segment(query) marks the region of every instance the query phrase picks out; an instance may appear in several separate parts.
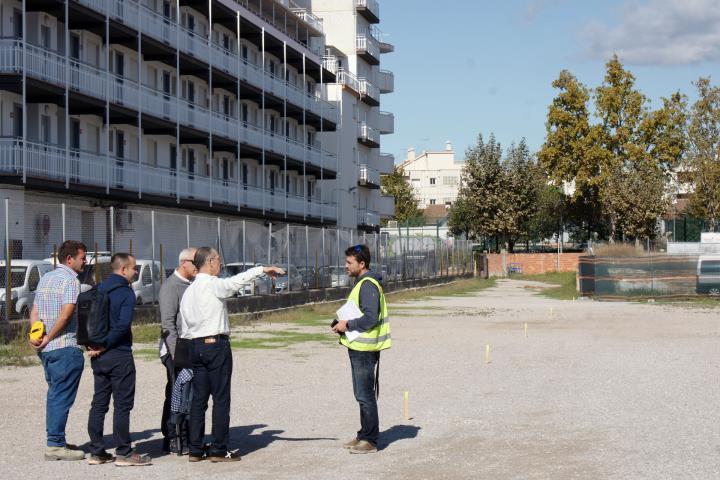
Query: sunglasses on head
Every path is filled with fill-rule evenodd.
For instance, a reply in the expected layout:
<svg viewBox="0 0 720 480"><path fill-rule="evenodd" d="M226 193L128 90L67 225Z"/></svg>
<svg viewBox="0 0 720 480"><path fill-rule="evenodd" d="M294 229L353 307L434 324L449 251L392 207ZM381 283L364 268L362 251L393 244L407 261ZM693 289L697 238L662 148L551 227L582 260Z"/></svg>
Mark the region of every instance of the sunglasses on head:
<svg viewBox="0 0 720 480"><path fill-rule="evenodd" d="M361 253L363 245L357 244L359 245L355 245L353 248L356 253Z"/></svg>

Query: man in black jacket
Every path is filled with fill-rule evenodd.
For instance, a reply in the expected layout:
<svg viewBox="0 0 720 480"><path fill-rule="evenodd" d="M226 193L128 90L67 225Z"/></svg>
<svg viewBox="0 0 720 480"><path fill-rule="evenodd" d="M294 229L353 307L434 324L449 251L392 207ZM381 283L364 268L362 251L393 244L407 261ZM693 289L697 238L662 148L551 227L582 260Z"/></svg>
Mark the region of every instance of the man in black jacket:
<svg viewBox="0 0 720 480"><path fill-rule="evenodd" d="M91 439L89 464L94 465L115 461L117 466L135 466L150 465L149 457L134 452L131 445L130 428L130 413L134 405L136 373L132 351L132 327L136 297L131 285L136 275L136 262L134 257L126 253L117 253L112 256L111 263L113 273L97 287L100 293L107 292L109 301L109 330L107 338L103 346L89 349L94 379L94 394L88 421L88 432ZM111 394L114 400L113 427L113 435L116 446L116 458L106 452L103 440L103 429L105 417L108 410Z"/></svg>

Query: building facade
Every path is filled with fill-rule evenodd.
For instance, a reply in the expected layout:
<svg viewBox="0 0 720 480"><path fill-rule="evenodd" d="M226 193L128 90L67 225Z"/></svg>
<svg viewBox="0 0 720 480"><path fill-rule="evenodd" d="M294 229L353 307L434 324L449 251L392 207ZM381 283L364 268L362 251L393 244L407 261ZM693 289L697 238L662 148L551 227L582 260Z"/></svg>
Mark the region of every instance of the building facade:
<svg viewBox="0 0 720 480"><path fill-rule="evenodd" d="M376 227L373 215L392 214L392 200L378 200L379 173L392 168L393 159L378 155L379 131L392 132L392 117L379 113L379 93L392 91L392 74L378 71L380 45L369 30L379 11L375 0L320 1L264 0L112 0L49 1L45 0L0 0L0 191L16 205L68 202L78 206L152 207L163 209L316 226ZM352 35L353 49L341 43L347 39L341 19L352 15L358 28L365 27L366 44L360 45L361 34ZM343 4L343 12L319 18L315 5ZM338 48L328 44L328 38L337 38ZM332 52L347 52L347 56L337 57ZM383 81L384 88L369 84Z"/></svg>
<svg viewBox="0 0 720 480"><path fill-rule="evenodd" d="M451 144L448 140L443 151L425 151L418 155L413 148L408 149L407 157L401 165L408 183L412 186L418 197L420 209L424 209L434 205L443 205L447 207L451 206L457 198L464 161L457 161Z"/></svg>
<svg viewBox="0 0 720 480"><path fill-rule="evenodd" d="M394 198L380 194L380 175L391 173L394 167L394 155L380 153L381 136L394 133L394 114L380 110L382 95L394 92L394 76L392 72L381 68L381 61L384 54L393 52L394 46L383 40L377 26L380 21L380 10L377 0L312 0L313 13L322 19L326 36L326 62L337 76L336 83L328 85L328 99L337 102L339 114L338 127L319 134L325 145L337 145L338 170L336 180L321 182L323 190L330 189L337 193L338 211L338 226L378 232L381 219L394 214Z"/></svg>

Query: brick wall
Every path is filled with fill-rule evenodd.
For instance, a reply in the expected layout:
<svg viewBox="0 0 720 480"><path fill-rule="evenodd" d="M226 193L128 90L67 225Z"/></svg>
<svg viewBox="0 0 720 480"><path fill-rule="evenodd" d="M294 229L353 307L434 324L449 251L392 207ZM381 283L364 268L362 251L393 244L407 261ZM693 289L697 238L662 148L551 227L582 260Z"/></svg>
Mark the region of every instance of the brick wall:
<svg viewBox="0 0 720 480"><path fill-rule="evenodd" d="M512 263L518 263L524 274L532 275L558 271L566 272L577 271L579 257L584 254L578 253L564 253L560 255L559 270L558 269L557 261L558 255L553 253L507 254L488 254L488 266L489 276L505 276L506 274L503 268L503 256L505 256L505 265L508 266Z"/></svg>

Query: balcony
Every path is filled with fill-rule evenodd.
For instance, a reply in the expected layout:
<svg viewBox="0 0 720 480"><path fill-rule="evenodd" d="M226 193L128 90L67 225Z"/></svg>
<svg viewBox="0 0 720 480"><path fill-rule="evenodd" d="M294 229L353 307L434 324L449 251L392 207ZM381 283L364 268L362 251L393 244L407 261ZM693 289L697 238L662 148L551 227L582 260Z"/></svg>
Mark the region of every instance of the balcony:
<svg viewBox="0 0 720 480"><path fill-rule="evenodd" d="M379 50L381 54L384 54L393 53L395 49L394 45L390 43L385 41L381 41L379 44Z"/></svg>
<svg viewBox="0 0 720 480"><path fill-rule="evenodd" d="M358 125L358 132L357 134L359 142L364 145L372 148L376 148L380 146L380 135L378 131L370 127L364 122L360 122Z"/></svg>
<svg viewBox="0 0 720 480"><path fill-rule="evenodd" d="M117 0L110 2L99 0L77 0L82 4L101 13L107 13L111 18L166 44L173 46L179 42L179 50L204 62L209 62L233 76L237 76L257 88L265 88L274 95L283 95L285 82L281 79L269 78L264 74L262 68L240 60L237 53L230 52L213 43L209 44L207 38L178 25L175 21L146 6L130 0ZM310 94L304 93L308 98L306 105L308 110L336 124L338 120L338 114L335 106ZM303 20L321 20L307 12ZM299 108L305 103L296 103Z"/></svg>
<svg viewBox="0 0 720 480"><path fill-rule="evenodd" d="M381 184L380 174L378 170L369 167L365 164L361 164L359 170L358 185L371 189L376 189L380 188Z"/></svg>
<svg viewBox="0 0 720 480"><path fill-rule="evenodd" d="M336 56L324 56L322 60L322 66L328 71L336 75L337 75L338 71L338 60Z"/></svg>
<svg viewBox="0 0 720 480"><path fill-rule="evenodd" d="M133 160L112 157L90 152L70 149L67 156L65 147L24 141L14 138L2 138L0 142L0 170L3 174L18 175L25 173L28 177L55 181L77 186L91 186L109 189L119 189L130 192L138 192L172 198L219 203L255 209L263 209L280 211L299 216L307 215L335 218L336 212L335 204L328 202L323 203L300 196L287 195L281 191L271 192L258 188L195 173L145 165ZM23 164L23 144L26 150Z"/></svg>
<svg viewBox="0 0 720 480"><path fill-rule="evenodd" d="M305 9L301 8L292 8L291 11L301 19L306 25L314 30L316 34L322 35L324 32L323 26L322 19L309 12Z"/></svg>
<svg viewBox="0 0 720 480"><path fill-rule="evenodd" d="M378 85L381 94L386 94L394 92L394 73L390 71L386 70L380 70L378 76Z"/></svg>
<svg viewBox="0 0 720 480"><path fill-rule="evenodd" d="M363 77L359 78L360 96L361 100L365 103L371 106L380 106L380 92L379 88L374 85L367 80Z"/></svg>
<svg viewBox="0 0 720 480"><path fill-rule="evenodd" d="M149 87L130 79L113 75L90 65L71 60L68 81L65 58L55 53L27 43L25 65L27 76L61 87L67 85L69 89L103 101L108 100L111 104L141 111L145 114L172 122L178 121L182 125L234 141L269 151L281 156L287 155L300 162L306 161L316 167L334 171L336 167L335 156L318 147L298 144L278 134L215 112ZM22 41L13 39L0 39L0 72L19 74L22 70ZM294 94L311 111L324 113L330 104L296 89L288 89L288 99ZM262 76L262 72L243 63L247 78L255 75Z"/></svg>
<svg viewBox="0 0 720 480"><path fill-rule="evenodd" d="M389 153L380 153L379 158L379 166L378 170L383 174L389 174L393 172L394 168L395 158L393 154Z"/></svg>
<svg viewBox="0 0 720 480"><path fill-rule="evenodd" d="M377 0L355 0L355 6L357 13L364 17L368 22L372 24L379 23L380 10Z"/></svg>
<svg viewBox="0 0 720 480"><path fill-rule="evenodd" d="M387 218L393 216L395 212L395 198L391 196L381 195L376 200L376 204L379 215L383 218Z"/></svg>
<svg viewBox="0 0 720 480"><path fill-rule="evenodd" d="M380 219L379 215L375 212L370 211L362 209L358 211L358 226L362 227L366 227L377 228L380 224Z"/></svg>
<svg viewBox="0 0 720 480"><path fill-rule="evenodd" d="M380 62L380 49L379 42L369 33L367 34L361 34L356 36L356 54L362 58L368 63L372 65L378 65Z"/></svg>
<svg viewBox="0 0 720 480"><path fill-rule="evenodd" d="M353 74L341 68L338 72L337 78L337 82L343 85L343 87L349 89L352 93L356 95L360 95L361 88L359 79Z"/></svg>
<svg viewBox="0 0 720 480"><path fill-rule="evenodd" d="M394 114L390 112L381 111L379 116L379 120L378 129L381 134L394 134Z"/></svg>

